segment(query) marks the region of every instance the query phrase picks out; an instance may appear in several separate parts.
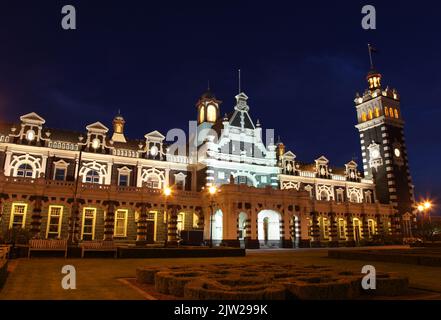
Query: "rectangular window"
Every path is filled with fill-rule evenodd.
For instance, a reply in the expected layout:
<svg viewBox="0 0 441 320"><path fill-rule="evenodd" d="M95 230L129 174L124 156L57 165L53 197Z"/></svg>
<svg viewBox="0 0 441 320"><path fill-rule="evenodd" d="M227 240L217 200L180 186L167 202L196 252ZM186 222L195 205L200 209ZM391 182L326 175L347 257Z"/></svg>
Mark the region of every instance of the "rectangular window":
<svg viewBox="0 0 441 320"><path fill-rule="evenodd" d="M128 210L122 210L120 209L116 211L115 216L115 221L114 236L117 237L126 237L127 235L127 222Z"/></svg>
<svg viewBox="0 0 441 320"><path fill-rule="evenodd" d="M95 236L95 228L96 212L96 208L84 208L83 211L82 229L81 238L83 240L94 240Z"/></svg>
<svg viewBox="0 0 441 320"><path fill-rule="evenodd" d="M182 212L177 215L177 231L179 235L181 231L185 229L185 213L182 213Z"/></svg>
<svg viewBox="0 0 441 320"><path fill-rule="evenodd" d="M129 184L129 175L127 174L120 174L119 177L119 186L128 186Z"/></svg>
<svg viewBox="0 0 441 320"><path fill-rule="evenodd" d="M344 239L345 241L346 237L346 223L344 219L339 219L338 228L339 226L339 237L340 239Z"/></svg>
<svg viewBox="0 0 441 320"><path fill-rule="evenodd" d="M15 228L24 228L26 217L27 208L27 204L23 204L15 203L12 205L11 214L10 224L9 227L10 229Z"/></svg>
<svg viewBox="0 0 441 320"><path fill-rule="evenodd" d="M66 169L62 168L56 168L55 171L54 176L54 180L63 181L65 180L66 174Z"/></svg>
<svg viewBox="0 0 441 320"><path fill-rule="evenodd" d="M48 239L55 239L60 238L61 231L62 219L63 207L61 206L49 206L48 217L48 223L46 237Z"/></svg>

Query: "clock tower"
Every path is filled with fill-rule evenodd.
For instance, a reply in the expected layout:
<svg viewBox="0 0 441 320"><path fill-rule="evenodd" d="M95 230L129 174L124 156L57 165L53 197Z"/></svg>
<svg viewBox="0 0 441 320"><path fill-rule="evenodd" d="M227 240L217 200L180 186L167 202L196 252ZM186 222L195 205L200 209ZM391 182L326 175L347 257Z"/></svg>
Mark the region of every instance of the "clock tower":
<svg viewBox="0 0 441 320"><path fill-rule="evenodd" d="M408 157L403 129L404 125L400 105L400 97L396 89L382 88L382 75L372 67L367 75L368 89L361 95L357 93L355 99L358 123L355 127L359 130L363 162L364 176L369 179L373 179L376 186L376 199L381 203L391 203L397 211L395 225L391 225L393 233L405 236L410 236L410 226L409 219L414 220L414 192L408 162Z"/></svg>

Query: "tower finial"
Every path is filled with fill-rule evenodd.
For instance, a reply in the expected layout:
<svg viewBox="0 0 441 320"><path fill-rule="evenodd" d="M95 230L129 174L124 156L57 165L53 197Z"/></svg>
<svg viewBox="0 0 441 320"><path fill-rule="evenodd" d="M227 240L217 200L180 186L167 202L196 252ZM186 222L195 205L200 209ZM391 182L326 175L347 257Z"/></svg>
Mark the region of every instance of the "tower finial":
<svg viewBox="0 0 441 320"><path fill-rule="evenodd" d="M373 60L372 55L372 53L376 53L377 51L377 49L370 44L368 44L368 48L370 63L370 69L373 70L374 68Z"/></svg>
<svg viewBox="0 0 441 320"><path fill-rule="evenodd" d="M241 91L241 69L238 69L238 92L240 95Z"/></svg>

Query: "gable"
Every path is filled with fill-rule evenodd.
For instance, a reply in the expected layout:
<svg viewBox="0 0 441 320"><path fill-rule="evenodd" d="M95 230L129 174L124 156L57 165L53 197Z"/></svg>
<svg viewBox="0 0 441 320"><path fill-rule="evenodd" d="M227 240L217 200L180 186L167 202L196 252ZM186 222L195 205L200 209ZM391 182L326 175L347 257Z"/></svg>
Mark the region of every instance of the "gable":
<svg viewBox="0 0 441 320"><path fill-rule="evenodd" d="M34 124L41 125L45 123L45 119L44 119L36 113L35 112L31 112L20 117L20 120L25 123L29 123Z"/></svg>
<svg viewBox="0 0 441 320"><path fill-rule="evenodd" d="M235 111L235 112L230 120L230 124L233 126L238 127L242 127L241 122L241 116L242 112L238 111ZM249 112L243 112L244 118L244 128L253 129L255 129L255 127L248 113Z"/></svg>
<svg viewBox="0 0 441 320"><path fill-rule="evenodd" d="M106 133L110 130L107 127L100 122L99 121L94 123L93 123L87 126L86 127L87 130L93 132Z"/></svg>
<svg viewBox="0 0 441 320"><path fill-rule="evenodd" d="M147 139L157 141L162 141L166 138L158 131L156 130L146 134L145 135L144 137Z"/></svg>

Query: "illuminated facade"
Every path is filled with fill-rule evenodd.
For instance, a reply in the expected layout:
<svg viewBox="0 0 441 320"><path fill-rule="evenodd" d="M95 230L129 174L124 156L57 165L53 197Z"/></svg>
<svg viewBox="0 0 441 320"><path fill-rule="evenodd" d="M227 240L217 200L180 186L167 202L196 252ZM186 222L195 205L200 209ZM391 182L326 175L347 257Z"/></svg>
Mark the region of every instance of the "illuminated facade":
<svg viewBox="0 0 441 320"><path fill-rule="evenodd" d="M328 159L323 156L308 164L299 162L293 152L285 150L284 144L268 137L264 144L261 123L252 120L248 98L243 92L236 95L236 104L229 114L220 117L220 101L208 90L197 102L197 135L191 136L184 154L170 144L160 132L152 131L139 140L128 139L124 134L125 121L121 115L115 116L112 133L104 124L97 122L88 125L84 134L47 128L44 118L35 113L23 115L18 124L2 124L0 130L0 190L2 203L0 228L4 231L13 228L27 228L33 238L68 238L74 241L91 240L114 240L121 244L161 243L167 238L169 244L176 244L183 230L199 230L204 232L204 239L233 246L243 245L249 248L279 246L285 247L353 244L357 242L373 240L376 234L408 235L411 225L403 225L401 214L401 192L384 197L383 190L390 182L378 178L373 170L388 164L388 156L384 155L384 165L381 158L365 158L366 150L375 148L375 143L405 153L404 140L385 142L372 136L367 147L362 139L364 173L358 171L356 162L350 161L340 168L331 167ZM360 133L364 136L386 109L363 107L376 100L373 96L380 85L380 79L369 78L371 100L356 99ZM389 103L387 111L392 119L399 112L398 104ZM213 185L219 186L216 194L210 195L206 188ZM386 89L385 97L381 90L377 93L382 99L397 92ZM162 190L166 187L172 187L172 194L166 197ZM407 172L407 161L400 167ZM401 122L393 120L399 128Z"/></svg>

